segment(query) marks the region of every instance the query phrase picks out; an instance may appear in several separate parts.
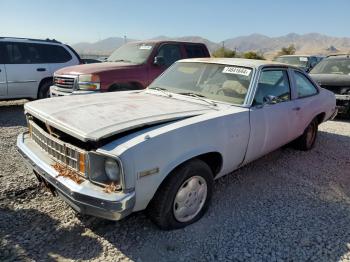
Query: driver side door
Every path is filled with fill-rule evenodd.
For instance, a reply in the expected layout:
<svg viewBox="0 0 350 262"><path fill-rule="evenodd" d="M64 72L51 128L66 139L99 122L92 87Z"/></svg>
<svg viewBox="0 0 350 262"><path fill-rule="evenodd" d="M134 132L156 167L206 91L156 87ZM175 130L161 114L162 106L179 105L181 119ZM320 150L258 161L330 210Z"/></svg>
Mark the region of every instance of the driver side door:
<svg viewBox="0 0 350 262"><path fill-rule="evenodd" d="M269 68L261 71L254 99L253 104L250 110L250 117L251 133L246 156L245 163L252 161L288 143L293 135L292 129L297 117L294 112L295 108L294 102L291 98L291 87L288 70L287 68ZM269 95L270 99L267 99Z"/></svg>

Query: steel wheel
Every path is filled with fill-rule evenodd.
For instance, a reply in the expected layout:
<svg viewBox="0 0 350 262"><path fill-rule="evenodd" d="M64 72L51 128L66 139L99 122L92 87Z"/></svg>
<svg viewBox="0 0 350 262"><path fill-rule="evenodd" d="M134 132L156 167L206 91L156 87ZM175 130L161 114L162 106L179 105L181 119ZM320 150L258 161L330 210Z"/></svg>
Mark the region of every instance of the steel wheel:
<svg viewBox="0 0 350 262"><path fill-rule="evenodd" d="M187 222L193 219L202 209L207 197L207 185L206 181L203 177L199 176L193 176L186 180L180 187L175 197L173 205L173 213L176 220L180 222Z"/></svg>

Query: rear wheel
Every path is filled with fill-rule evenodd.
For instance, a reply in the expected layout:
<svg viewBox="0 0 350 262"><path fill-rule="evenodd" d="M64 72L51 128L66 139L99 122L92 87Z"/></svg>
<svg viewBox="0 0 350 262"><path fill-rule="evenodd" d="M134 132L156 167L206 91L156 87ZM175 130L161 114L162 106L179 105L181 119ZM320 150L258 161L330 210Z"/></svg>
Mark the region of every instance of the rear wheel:
<svg viewBox="0 0 350 262"><path fill-rule="evenodd" d="M213 185L213 178L212 171L206 163L200 160L194 159L180 166L173 171L161 186L152 200L147 210L149 216L154 223L162 229L176 229L184 227L195 222L203 216L209 204L211 198Z"/></svg>
<svg viewBox="0 0 350 262"><path fill-rule="evenodd" d="M318 123L317 119L314 119L307 127L302 135L294 141L294 147L297 149L305 151L312 149L315 143L317 137L318 127Z"/></svg>
<svg viewBox="0 0 350 262"><path fill-rule="evenodd" d="M44 82L40 85L38 93L38 99L42 99L50 97L50 86L52 86L52 80L48 80Z"/></svg>

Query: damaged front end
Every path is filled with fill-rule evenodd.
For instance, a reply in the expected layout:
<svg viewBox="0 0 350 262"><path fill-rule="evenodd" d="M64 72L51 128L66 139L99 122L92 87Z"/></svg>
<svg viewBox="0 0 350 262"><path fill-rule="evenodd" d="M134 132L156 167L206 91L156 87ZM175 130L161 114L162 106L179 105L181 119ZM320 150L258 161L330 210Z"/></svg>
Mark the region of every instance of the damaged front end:
<svg viewBox="0 0 350 262"><path fill-rule="evenodd" d="M124 183L124 175L121 161L115 156L99 153L92 149L90 145L82 143L76 143L73 145L69 138L64 136L60 132L29 116L28 119L28 132L19 135L17 142L18 149L21 154L29 164L41 181L45 183L52 191L57 193L62 198L74 209L79 212L112 220L118 220L126 216L131 213L135 202L135 193L131 189L126 190Z"/></svg>

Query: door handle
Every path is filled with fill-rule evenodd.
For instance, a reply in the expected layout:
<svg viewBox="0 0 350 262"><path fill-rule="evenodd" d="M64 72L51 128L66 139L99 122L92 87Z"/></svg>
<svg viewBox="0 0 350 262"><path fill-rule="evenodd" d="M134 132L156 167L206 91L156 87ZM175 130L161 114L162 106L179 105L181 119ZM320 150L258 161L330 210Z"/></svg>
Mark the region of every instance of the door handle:
<svg viewBox="0 0 350 262"><path fill-rule="evenodd" d="M43 72L46 71L46 68L37 68L38 73L39 72Z"/></svg>
<svg viewBox="0 0 350 262"><path fill-rule="evenodd" d="M293 109L294 111L298 111L302 108L298 107L294 107Z"/></svg>

